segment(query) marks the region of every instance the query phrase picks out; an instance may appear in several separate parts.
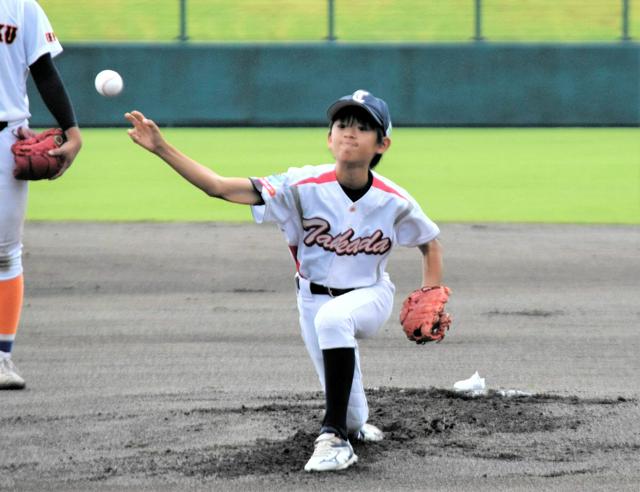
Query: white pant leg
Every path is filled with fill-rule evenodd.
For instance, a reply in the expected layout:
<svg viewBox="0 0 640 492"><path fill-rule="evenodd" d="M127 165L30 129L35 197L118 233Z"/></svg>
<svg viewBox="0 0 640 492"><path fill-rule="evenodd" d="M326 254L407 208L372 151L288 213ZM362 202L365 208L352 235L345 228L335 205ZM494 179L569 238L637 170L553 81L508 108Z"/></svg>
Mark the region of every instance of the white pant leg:
<svg viewBox="0 0 640 492"><path fill-rule="evenodd" d="M348 408L347 421L348 433L356 432L368 420L368 406L363 385L357 339L373 336L384 324L391 314L395 289L388 277L372 287L359 289L335 298L322 295L312 295L309 290L308 281L300 278L300 289L297 296L302 336L324 390L325 386L322 350L334 348L351 347L355 349L355 368Z"/></svg>
<svg viewBox="0 0 640 492"><path fill-rule="evenodd" d="M0 280L7 280L19 276L22 272L22 262L21 257L23 228L26 210L28 186L26 181L17 180L13 177L14 159L10 149L16 138L12 132L21 124L13 124L0 132ZM20 122L23 126L27 122Z"/></svg>

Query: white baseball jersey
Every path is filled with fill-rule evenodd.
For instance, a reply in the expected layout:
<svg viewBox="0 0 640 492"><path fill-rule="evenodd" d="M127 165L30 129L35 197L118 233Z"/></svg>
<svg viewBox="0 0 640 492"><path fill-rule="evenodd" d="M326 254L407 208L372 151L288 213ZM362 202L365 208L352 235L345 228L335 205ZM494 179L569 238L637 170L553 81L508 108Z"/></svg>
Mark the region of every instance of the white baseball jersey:
<svg viewBox="0 0 640 492"><path fill-rule="evenodd" d="M35 0L0 0L0 120L9 122L23 120L30 117L29 106L26 88L29 66L39 59L43 54L50 53L53 58L61 52L62 48L55 35L46 14Z"/></svg>
<svg viewBox="0 0 640 492"><path fill-rule="evenodd" d="M440 230L423 212L418 204L406 191L389 180L374 172L372 185L365 195L355 202L351 201L337 181L335 163L326 165L291 168L285 173L258 179L262 186L261 194L265 204L251 207L255 222L276 222L284 233L296 261L299 274L312 282L339 289L372 286L383 278L390 251L395 244L412 247L425 243L437 237Z"/></svg>

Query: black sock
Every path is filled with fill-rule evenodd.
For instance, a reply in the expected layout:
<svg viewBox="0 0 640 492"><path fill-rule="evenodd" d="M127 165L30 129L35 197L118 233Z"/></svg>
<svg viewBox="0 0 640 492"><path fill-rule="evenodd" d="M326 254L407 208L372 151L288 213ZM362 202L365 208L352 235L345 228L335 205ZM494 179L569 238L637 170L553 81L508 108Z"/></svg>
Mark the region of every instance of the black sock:
<svg viewBox="0 0 640 492"><path fill-rule="evenodd" d="M325 379L326 413L320 433L332 432L347 440L347 410L355 367L355 348L337 348L322 350L324 363Z"/></svg>

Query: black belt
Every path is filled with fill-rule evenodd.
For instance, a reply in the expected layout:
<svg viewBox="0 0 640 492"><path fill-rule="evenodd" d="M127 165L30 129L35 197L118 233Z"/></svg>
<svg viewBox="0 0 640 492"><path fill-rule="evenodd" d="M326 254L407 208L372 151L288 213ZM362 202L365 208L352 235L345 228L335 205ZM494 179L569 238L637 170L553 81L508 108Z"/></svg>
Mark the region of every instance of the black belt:
<svg viewBox="0 0 640 492"><path fill-rule="evenodd" d="M0 131L4 130L7 127L8 123L9 122L0 122Z"/></svg>
<svg viewBox="0 0 640 492"><path fill-rule="evenodd" d="M337 297L352 291L356 289L354 288L340 289L327 287L316 283L310 282L310 291L312 294L327 295L333 297ZM299 279L296 275L296 283L299 290L299 286Z"/></svg>
<svg viewBox="0 0 640 492"><path fill-rule="evenodd" d="M310 282L310 292L313 294L328 295L332 297L336 297L345 294L356 289L352 288L342 289L332 288Z"/></svg>

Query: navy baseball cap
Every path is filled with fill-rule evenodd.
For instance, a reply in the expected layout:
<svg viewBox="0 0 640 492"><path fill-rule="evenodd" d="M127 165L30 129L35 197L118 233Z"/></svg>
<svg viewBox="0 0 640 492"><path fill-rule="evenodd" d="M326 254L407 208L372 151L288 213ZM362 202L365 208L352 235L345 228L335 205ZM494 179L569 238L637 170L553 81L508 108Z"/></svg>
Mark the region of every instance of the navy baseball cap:
<svg viewBox="0 0 640 492"><path fill-rule="evenodd" d="M335 114L343 108L350 106L355 106L360 107L366 110L380 126L383 130L385 136L391 135L392 126L391 119L388 107L385 101L377 97L365 90L356 90L353 94L342 97L328 108L327 115L331 121Z"/></svg>

